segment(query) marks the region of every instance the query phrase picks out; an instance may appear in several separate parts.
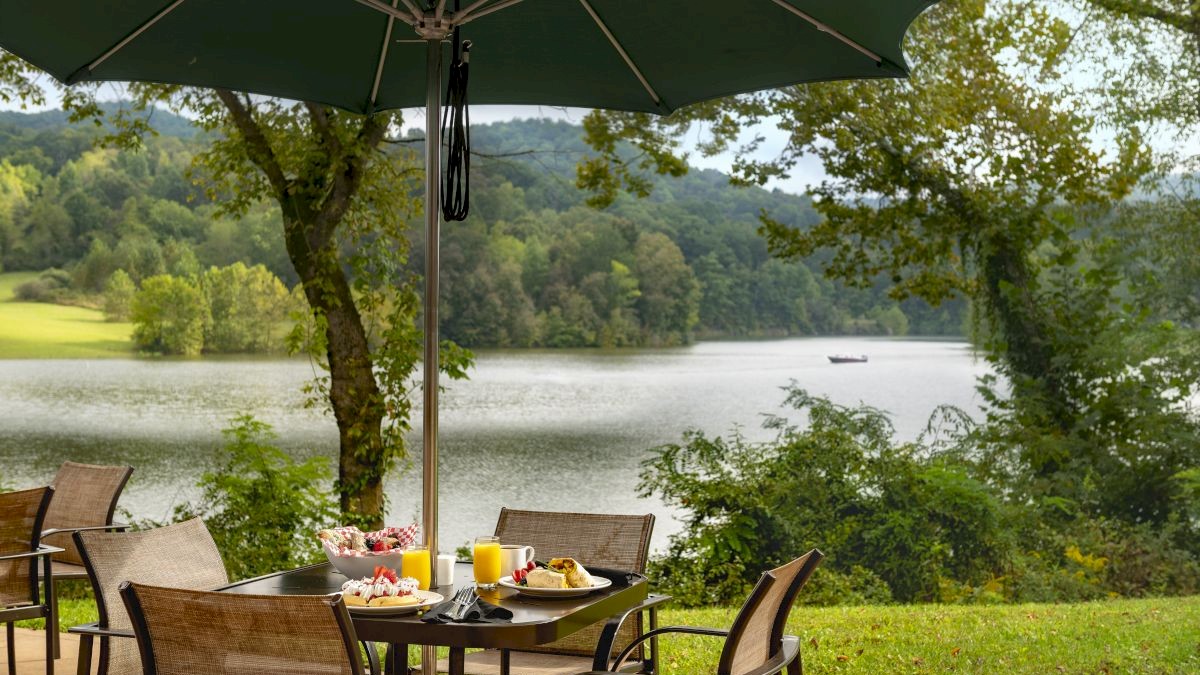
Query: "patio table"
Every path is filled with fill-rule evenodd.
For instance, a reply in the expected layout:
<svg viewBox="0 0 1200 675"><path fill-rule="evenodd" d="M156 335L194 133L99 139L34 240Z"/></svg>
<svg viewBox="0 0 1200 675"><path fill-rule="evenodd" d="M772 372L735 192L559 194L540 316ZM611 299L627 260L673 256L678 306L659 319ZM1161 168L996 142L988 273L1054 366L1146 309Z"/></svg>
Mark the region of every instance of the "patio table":
<svg viewBox="0 0 1200 675"><path fill-rule="evenodd" d="M358 640L389 643L388 656L384 671L388 675L407 675L407 644L446 646L450 648L449 675L463 675L465 648L501 648L516 649L549 643L610 617L621 614L645 600L648 594L645 576L634 575L634 582L625 588L612 587L577 598L546 599L523 596L510 589L480 590L479 595L483 600L513 611L512 623L424 623L417 614L389 617L351 615ZM258 594L325 594L339 592L346 579L327 562L280 572L228 585L220 590L235 593ZM461 585L473 583L472 564L459 562L455 569L455 584L438 586L433 590L449 599Z"/></svg>

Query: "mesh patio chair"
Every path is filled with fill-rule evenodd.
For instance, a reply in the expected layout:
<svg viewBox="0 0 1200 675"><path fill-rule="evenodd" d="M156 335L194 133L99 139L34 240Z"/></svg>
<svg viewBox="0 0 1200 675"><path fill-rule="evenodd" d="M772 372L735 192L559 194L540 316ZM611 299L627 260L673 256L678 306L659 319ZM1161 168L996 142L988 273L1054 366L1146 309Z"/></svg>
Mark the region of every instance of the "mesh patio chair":
<svg viewBox="0 0 1200 675"><path fill-rule="evenodd" d="M134 627L145 675L355 675L363 670L353 626L340 594L321 596L279 596L245 595L159 587L125 582L119 589Z"/></svg>
<svg viewBox="0 0 1200 675"><path fill-rule="evenodd" d="M86 580L88 576L72 537L74 532L96 529L107 530L125 530L126 525L113 522L117 502L133 470L130 466L109 466L85 464L68 461L62 464L50 485L56 489L43 522L42 542L63 550L53 556L54 581L71 580ZM55 634L55 657L59 654L59 639ZM52 598L57 613L57 595Z"/></svg>
<svg viewBox="0 0 1200 675"><path fill-rule="evenodd" d="M133 467L92 465L67 461L62 464L51 484L55 489L55 496L51 501L43 524L42 541L65 550L53 556L55 579L87 579L88 575L72 537L74 532L98 529L110 531L127 529L126 525L113 522L117 502L133 471Z"/></svg>
<svg viewBox="0 0 1200 675"><path fill-rule="evenodd" d="M143 672L136 643L131 639L133 627L120 596L119 587L122 582L129 581L187 589L210 590L226 585L229 581L221 555L202 520L197 518L150 530L130 532L107 532L100 530L84 530L73 535L92 584L99 612L99 621L95 624L72 627L69 632L80 634L79 663L91 663L94 637L100 640L99 675L137 675Z"/></svg>
<svg viewBox="0 0 1200 675"><path fill-rule="evenodd" d="M7 659L9 675L16 675L16 661L14 621L33 618L46 618L46 671L48 675L54 675L54 640L58 627L57 618L52 600L53 594L52 555L62 549L40 544L42 524L54 491L52 487L38 488L0 494L0 621L6 624ZM40 587L38 566L39 558L43 565L44 593Z"/></svg>
<svg viewBox="0 0 1200 675"><path fill-rule="evenodd" d="M626 647L616 659L611 671L592 671L578 675L596 675L617 670L637 647L639 642L669 633L680 633L724 637L725 642L716 671L717 675L772 675L786 671L790 675L802 675L799 637L784 634L785 625L797 594L820 564L824 555L815 549L788 563L764 573L739 612L729 630L680 626L666 627L650 631Z"/></svg>
<svg viewBox="0 0 1200 675"><path fill-rule="evenodd" d="M653 515L622 515L532 511L502 508L495 531L502 544L533 545L539 560L548 560L552 557L572 557L589 566L645 573L654 519ZM497 675L510 672L526 675L572 675L586 669L604 665L625 644L637 639L643 633L644 619L648 618L650 629L657 625L657 607L671 599L667 595L654 595L624 615L588 627L561 640L534 648L515 650L489 650L467 653L465 661L467 675ZM656 642L647 649L638 648L631 656L629 668L646 673L655 673ZM438 665L439 671L446 673L448 662L442 660Z"/></svg>

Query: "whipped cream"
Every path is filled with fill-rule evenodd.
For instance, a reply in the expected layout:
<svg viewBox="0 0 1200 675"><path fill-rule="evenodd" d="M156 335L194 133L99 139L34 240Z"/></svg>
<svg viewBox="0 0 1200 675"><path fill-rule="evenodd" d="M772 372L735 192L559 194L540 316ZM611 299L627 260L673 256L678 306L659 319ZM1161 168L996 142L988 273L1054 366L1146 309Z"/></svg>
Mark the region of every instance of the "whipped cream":
<svg viewBox="0 0 1200 675"><path fill-rule="evenodd" d="M368 601L377 597L391 597L412 595L419 587L419 580L409 577L401 577L395 584L380 576L374 579L365 577L358 580L349 580L342 585L342 592L360 597Z"/></svg>

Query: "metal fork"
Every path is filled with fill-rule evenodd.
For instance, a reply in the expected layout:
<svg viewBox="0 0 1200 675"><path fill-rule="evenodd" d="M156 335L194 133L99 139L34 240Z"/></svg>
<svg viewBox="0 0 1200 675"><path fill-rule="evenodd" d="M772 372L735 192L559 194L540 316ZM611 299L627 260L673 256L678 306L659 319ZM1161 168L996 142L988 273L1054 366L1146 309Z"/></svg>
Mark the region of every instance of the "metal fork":
<svg viewBox="0 0 1200 675"><path fill-rule="evenodd" d="M474 586L465 586L457 591L452 599L455 605L450 614L451 620L460 620L463 614L470 606L474 601L476 596Z"/></svg>

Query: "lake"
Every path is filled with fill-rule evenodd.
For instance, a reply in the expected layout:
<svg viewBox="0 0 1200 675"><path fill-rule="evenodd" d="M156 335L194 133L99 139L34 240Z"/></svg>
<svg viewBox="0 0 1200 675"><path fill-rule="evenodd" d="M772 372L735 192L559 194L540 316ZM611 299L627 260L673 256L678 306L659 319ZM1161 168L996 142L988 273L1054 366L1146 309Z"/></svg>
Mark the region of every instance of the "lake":
<svg viewBox="0 0 1200 675"><path fill-rule="evenodd" d="M447 552L474 536L492 531L500 507L620 513L657 513L654 546L659 549L679 526L660 502L636 497L638 464L655 445L679 441L683 431L695 427L715 436L739 428L749 439L766 440L771 434L760 427L764 413L784 414L782 387L792 381L845 405L863 402L891 412L900 438L917 437L938 404L978 411L975 378L989 370L965 343L952 341L854 338L808 338L787 340L707 342L676 349L598 351L576 350L480 351L469 381L449 383L441 401L441 547ZM137 518L167 518L173 506L194 496L197 476L214 465L221 429L234 414L247 411L276 427L279 445L296 456L336 456L337 434L332 417L303 407L302 385L315 375L307 360L263 359L145 360L0 360L0 479L12 488L46 483L64 459L95 463L127 463L136 469L120 505ZM411 441L413 469L388 480L389 525L420 520L420 409ZM841 352L870 355L870 363L832 365L825 356Z"/></svg>

